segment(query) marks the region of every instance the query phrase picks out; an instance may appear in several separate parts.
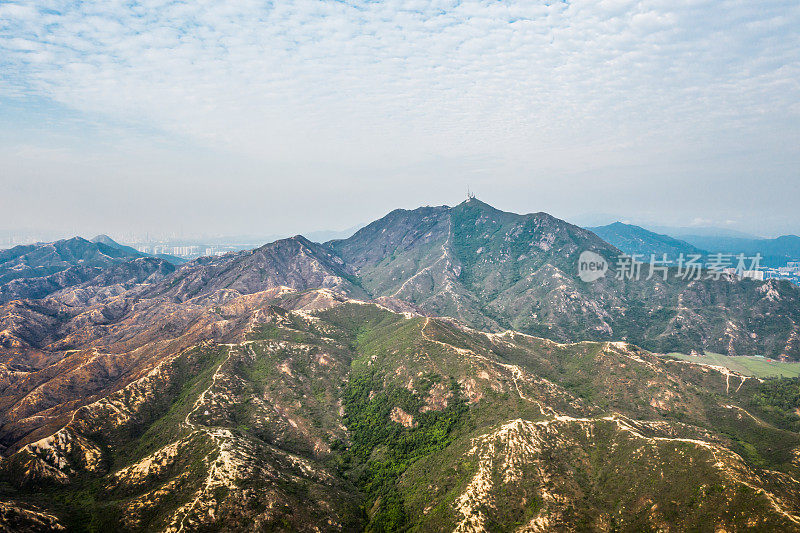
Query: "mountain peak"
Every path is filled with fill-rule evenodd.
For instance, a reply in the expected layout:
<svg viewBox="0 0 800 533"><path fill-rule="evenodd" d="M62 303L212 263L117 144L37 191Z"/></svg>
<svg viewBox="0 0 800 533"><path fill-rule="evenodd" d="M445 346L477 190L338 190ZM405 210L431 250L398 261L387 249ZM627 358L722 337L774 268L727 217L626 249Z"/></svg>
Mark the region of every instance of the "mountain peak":
<svg viewBox="0 0 800 533"><path fill-rule="evenodd" d="M120 245L106 234L100 234L91 239L91 242L104 244L109 246L116 247Z"/></svg>
<svg viewBox="0 0 800 533"><path fill-rule="evenodd" d="M606 226L594 227L588 229L623 252L629 255L642 255L646 257L652 255L660 256L660 254L666 253L670 256L676 256L682 253L687 254L706 254L707 252L694 246L690 243L648 230L636 225L617 221Z"/></svg>
<svg viewBox="0 0 800 533"><path fill-rule="evenodd" d="M52 243L38 243L41 245L46 245L60 243L69 243L73 244L77 243L84 244L88 244L91 242L84 238L79 236L73 236L75 237L66 238L55 241Z"/></svg>
<svg viewBox="0 0 800 533"><path fill-rule="evenodd" d="M265 244L254 250L255 251L266 251L278 249L282 249L289 246L298 245L302 247L311 248L315 244L302 235L298 234L293 236L284 238Z"/></svg>
<svg viewBox="0 0 800 533"><path fill-rule="evenodd" d="M474 196L471 196L459 204L452 209L458 208L464 206L475 208L476 207L483 209L490 209L496 211L500 211L489 204L481 200Z"/></svg>

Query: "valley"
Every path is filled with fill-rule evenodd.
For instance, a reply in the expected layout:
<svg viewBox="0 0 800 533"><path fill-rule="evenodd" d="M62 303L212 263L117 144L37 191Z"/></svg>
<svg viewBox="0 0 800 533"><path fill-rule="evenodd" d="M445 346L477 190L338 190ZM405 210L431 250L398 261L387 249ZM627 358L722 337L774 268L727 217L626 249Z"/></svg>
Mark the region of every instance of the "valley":
<svg viewBox="0 0 800 533"><path fill-rule="evenodd" d="M250 251L199 259L176 267L156 258L132 258L103 268L94 276L37 298L14 299L0 306L0 447L0 518L9 527L33 531L153 531L254 530L297 531L613 531L712 529L800 530L800 390L795 379L775 379L737 367L703 363L695 357L663 356L685 346L694 350L723 346L731 356L756 346L788 361L796 357L797 289L788 284L729 279L694 282L602 279L590 284L576 278L574 259L585 248L609 258L618 251L591 233L544 214L514 215L472 200L458 206L393 212L344 240L318 244L297 235Z"/></svg>
<svg viewBox="0 0 800 533"><path fill-rule="evenodd" d="M791 509L798 490L799 419L772 412L753 400L764 392L758 380L728 376L700 365L676 365L623 343L560 344L512 332L486 334L447 320L396 313L380 306L347 299L325 290L283 291L269 295L269 304L247 311L247 325L227 344L206 341L167 357L113 393L73 411L70 421L54 435L25 445L2 461L3 476L13 484L14 505L56 517L65 528L185 531L252 520L256 528L294 531L363 529L392 531L410 527L435 530L480 531L488 528L542 530L614 526L627 531L673 523L800 529L800 519ZM696 486L673 485L671 480L692 475ZM242 303L234 299L222 313Z"/></svg>

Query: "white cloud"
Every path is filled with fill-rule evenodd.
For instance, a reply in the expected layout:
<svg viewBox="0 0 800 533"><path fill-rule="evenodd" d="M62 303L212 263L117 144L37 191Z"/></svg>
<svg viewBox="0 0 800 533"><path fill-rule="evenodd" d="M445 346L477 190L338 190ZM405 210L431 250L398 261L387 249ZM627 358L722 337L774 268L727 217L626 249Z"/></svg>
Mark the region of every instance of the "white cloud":
<svg viewBox="0 0 800 533"><path fill-rule="evenodd" d="M0 4L0 91L12 96L46 98L94 118L155 130L203 146L219 147L269 164L302 160L337 166L343 174L351 166L398 171L402 164L439 157L456 160L470 155L496 161L498 177L518 186L532 165L566 177L598 165L607 173L652 162L667 164L671 155L685 160L701 154L739 153L751 142L771 158L796 157L781 139L797 137L800 108L800 5L794 1L683 0L525 1L388 0L384 2L292 0L271 3L246 0L225 2L168 0L73 2L58 0ZM617 177L624 183L638 176Z"/></svg>

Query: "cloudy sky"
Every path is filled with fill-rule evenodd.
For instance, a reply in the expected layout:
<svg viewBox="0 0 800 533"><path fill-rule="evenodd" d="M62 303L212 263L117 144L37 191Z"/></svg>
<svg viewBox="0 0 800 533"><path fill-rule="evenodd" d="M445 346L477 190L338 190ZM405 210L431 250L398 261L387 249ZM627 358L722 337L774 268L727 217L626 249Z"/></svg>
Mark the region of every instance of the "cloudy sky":
<svg viewBox="0 0 800 533"><path fill-rule="evenodd" d="M303 1L107 0L97 1L0 1L0 229L33 228L78 233L173 232L185 234L270 234L344 228L371 220L396 207L459 203L468 186L496 207L519 212L546 211L578 223L602 222L608 216L642 223L723 225L765 235L800 232L800 5L796 0L507 1L443 0Z"/></svg>

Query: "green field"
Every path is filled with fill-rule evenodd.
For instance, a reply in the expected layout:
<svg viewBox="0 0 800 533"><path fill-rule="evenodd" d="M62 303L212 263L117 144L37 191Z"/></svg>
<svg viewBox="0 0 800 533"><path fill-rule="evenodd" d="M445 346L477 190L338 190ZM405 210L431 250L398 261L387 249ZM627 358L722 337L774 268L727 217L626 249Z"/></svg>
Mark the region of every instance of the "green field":
<svg viewBox="0 0 800 533"><path fill-rule="evenodd" d="M800 376L800 362L782 362L757 356L728 356L707 351L703 356L695 356L674 352L665 356L703 364L723 366L742 374L761 378L774 377L783 377L792 378Z"/></svg>

